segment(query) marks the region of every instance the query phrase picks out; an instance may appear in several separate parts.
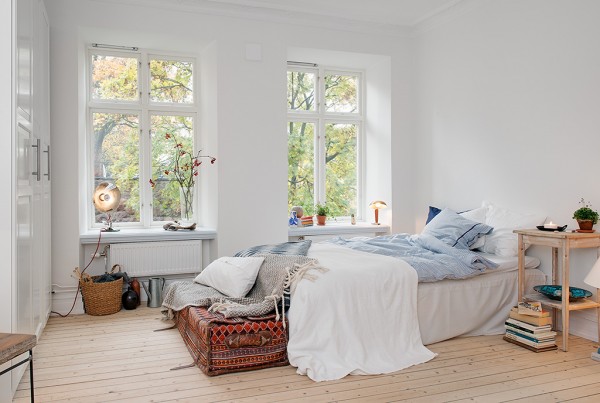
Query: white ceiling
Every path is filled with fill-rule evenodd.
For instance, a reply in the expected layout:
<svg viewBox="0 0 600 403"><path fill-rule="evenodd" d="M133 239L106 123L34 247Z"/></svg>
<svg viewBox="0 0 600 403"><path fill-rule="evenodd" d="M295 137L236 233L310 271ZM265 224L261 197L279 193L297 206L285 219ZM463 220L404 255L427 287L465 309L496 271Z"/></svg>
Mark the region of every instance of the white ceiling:
<svg viewBox="0 0 600 403"><path fill-rule="evenodd" d="M304 15L311 14L323 17L334 17L340 19L351 20L368 23L404 27L411 27L459 3L462 0L207 0L201 0L202 2L246 7L255 11L273 12L300 13Z"/></svg>

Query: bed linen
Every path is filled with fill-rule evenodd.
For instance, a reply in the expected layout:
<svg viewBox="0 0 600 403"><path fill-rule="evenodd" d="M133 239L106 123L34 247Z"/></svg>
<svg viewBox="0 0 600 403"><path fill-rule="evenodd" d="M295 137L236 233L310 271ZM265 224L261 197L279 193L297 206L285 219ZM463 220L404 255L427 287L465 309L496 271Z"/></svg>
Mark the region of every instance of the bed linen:
<svg viewBox="0 0 600 403"><path fill-rule="evenodd" d="M326 242L346 247L352 249L379 255L391 256L405 261L412 266L417 273L419 282L431 282L446 279L466 279L480 274L487 269L496 267L495 263L468 249L461 249L450 246L438 239L428 234L413 235L407 234L396 234L371 238L364 237L348 239L338 237Z"/></svg>
<svg viewBox="0 0 600 403"><path fill-rule="evenodd" d="M418 314L422 340L425 345L461 336L495 335L504 333L504 324L511 308L517 304L517 280L518 272L514 265L512 271L506 266L499 271L493 270L482 275L461 281L445 280L433 283L419 283L418 288ZM526 290L532 290L534 285L546 284L546 275L538 269L525 269ZM527 266L535 266L539 264L539 260L533 258Z"/></svg>
<svg viewBox="0 0 600 403"><path fill-rule="evenodd" d="M417 314L417 274L410 265L399 259L362 252L331 244L312 244L307 256L318 260L321 265L330 271L317 274L317 281L300 281L292 297L292 304L288 312L290 328L288 356L291 365L297 367L297 372L317 381L339 379L349 374L376 374L392 372L431 360L436 355L422 345Z"/></svg>

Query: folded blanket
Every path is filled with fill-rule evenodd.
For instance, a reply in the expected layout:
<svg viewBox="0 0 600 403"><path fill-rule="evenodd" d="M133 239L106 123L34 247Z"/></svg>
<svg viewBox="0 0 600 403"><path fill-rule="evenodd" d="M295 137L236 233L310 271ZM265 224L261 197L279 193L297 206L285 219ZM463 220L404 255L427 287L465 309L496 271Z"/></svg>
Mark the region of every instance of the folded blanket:
<svg viewBox="0 0 600 403"><path fill-rule="evenodd" d="M278 302L285 303L284 296L284 289L293 290L298 281L304 278L312 281L316 278L306 272L314 269L323 272L328 271L319 265L317 260L308 258L304 256L286 255L257 255L265 258L259 270L255 284L248 294L242 298L231 298L210 287L187 281L172 282L166 289L161 311L168 319L173 319L175 311L181 310L188 306L210 307L209 309L222 313L226 318L235 317L258 316L267 314L275 310L279 320ZM286 310L283 306L282 313Z"/></svg>

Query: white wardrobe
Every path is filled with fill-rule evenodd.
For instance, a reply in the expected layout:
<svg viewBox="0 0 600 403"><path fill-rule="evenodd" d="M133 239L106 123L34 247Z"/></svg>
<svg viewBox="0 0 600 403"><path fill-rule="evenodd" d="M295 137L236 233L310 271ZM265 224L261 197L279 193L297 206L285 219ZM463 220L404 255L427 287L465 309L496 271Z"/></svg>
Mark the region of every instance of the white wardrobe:
<svg viewBox="0 0 600 403"><path fill-rule="evenodd" d="M49 314L51 303L51 253L50 224L51 166L49 84L49 24L43 0L10 0L10 20L4 11L6 6L1 9L2 23L10 26L10 54L6 41L0 43L2 54L1 71L4 75L9 65L8 74L11 78L10 91L10 142L3 140L0 144L1 159L0 168L4 173L4 199L1 204L3 212L0 216L2 250L5 263L0 270L0 317L0 332L24 333L41 335ZM25 368L21 366L0 378L0 401L11 398ZM1 127L5 133L9 127L4 120ZM4 396L7 386L11 396ZM4 97L2 101L3 107L9 97ZM11 212L9 220L6 214L7 210ZM2 81L3 90L7 81Z"/></svg>

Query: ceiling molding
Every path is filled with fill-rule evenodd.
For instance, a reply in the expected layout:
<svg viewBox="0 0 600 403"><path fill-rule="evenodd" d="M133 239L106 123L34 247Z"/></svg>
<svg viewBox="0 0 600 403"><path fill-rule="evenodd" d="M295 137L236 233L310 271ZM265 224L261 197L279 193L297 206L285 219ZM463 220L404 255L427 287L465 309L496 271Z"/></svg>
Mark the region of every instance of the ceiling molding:
<svg viewBox="0 0 600 403"><path fill-rule="evenodd" d="M489 0L454 0L452 3L435 11L415 22L411 29L410 36L415 37L435 29L440 26L466 13Z"/></svg>
<svg viewBox="0 0 600 403"><path fill-rule="evenodd" d="M410 27L392 24L387 24L333 17L311 13L251 6L217 2L206 0L90 0L95 2L144 7L150 7L160 9L181 11L195 13L270 22L305 26L316 28L330 29L349 32L375 34L393 36L408 37L412 31Z"/></svg>
<svg viewBox="0 0 600 403"><path fill-rule="evenodd" d="M377 22L349 19L302 11L282 7L274 8L262 6L262 2L249 0L244 2L238 1L186 0L90 0L94 2L144 7L226 17L295 25L357 33L361 33L400 37L415 37L432 30L465 13L488 0L452 0L447 4L418 19L409 25L377 23Z"/></svg>

